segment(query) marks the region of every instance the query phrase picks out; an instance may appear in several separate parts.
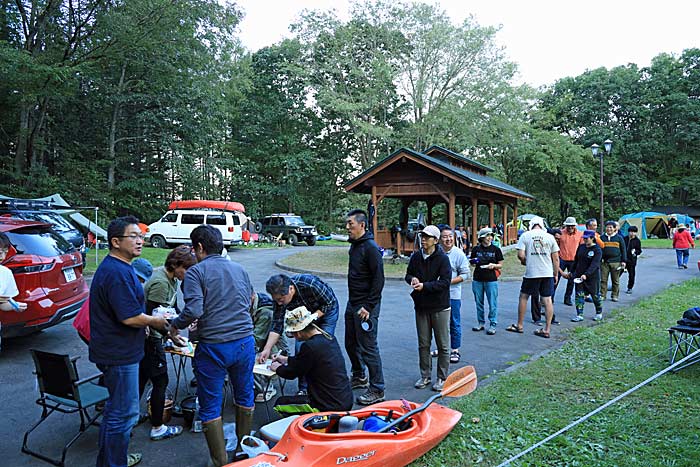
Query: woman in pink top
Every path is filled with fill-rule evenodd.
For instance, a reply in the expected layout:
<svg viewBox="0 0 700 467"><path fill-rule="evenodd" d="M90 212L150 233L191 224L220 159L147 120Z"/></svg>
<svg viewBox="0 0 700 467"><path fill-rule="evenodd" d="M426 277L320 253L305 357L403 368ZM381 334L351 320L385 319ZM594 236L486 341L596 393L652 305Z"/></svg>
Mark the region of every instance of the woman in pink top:
<svg viewBox="0 0 700 467"><path fill-rule="evenodd" d="M676 233L673 237L672 243L673 247L676 251L677 263L679 269L688 269L689 249L694 247L694 241L689 231L684 224L679 224Z"/></svg>

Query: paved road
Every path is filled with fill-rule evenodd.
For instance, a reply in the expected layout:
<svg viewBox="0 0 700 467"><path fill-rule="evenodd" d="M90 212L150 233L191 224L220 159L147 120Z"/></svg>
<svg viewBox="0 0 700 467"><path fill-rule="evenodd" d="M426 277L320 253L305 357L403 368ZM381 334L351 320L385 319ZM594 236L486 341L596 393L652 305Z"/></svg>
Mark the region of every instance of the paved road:
<svg viewBox="0 0 700 467"><path fill-rule="evenodd" d="M36 348L82 356L78 365L82 376L91 375L95 368L88 360L86 347L77 337L70 323L63 324L28 337L4 341L0 362L0 404L3 408L3 422L0 426L0 456L2 465L22 466L49 465L20 452L23 432L39 417L40 409L34 402L37 396L36 382L28 349ZM560 345L566 338L566 331L574 326L592 325L592 304L586 304L586 322L576 324L569 322L574 308L562 306L563 283L558 291L555 309L563 324L553 327L552 339L539 338L531 334L536 328L527 318L523 335L505 332L504 328L516 319L519 281L501 281L499 293L499 328L496 336L488 336L484 333L473 333L470 329L475 320L473 300L469 283L463 289L463 307L462 312L463 332L462 361L452 368L468 364L475 366L481 377L507 368L524 357L535 355ZM413 309L408 286L401 281L387 281L384 291L380 323L379 338L387 388L387 398L403 397L410 400L423 401L433 394L429 389L415 390L412 383L418 378L417 345ZM157 442L148 441L148 423L136 428L131 442L132 450L144 453L144 466L199 466L208 452L202 434L186 433L176 439ZM657 293L670 285L698 275L697 269L679 270L675 268L675 253L671 250L646 250L638 265L638 283L632 296L622 294L620 303L604 302L605 316L613 309L630 305L641 297ZM256 288L263 289L267 277L281 271L274 266L276 260L299 251L300 248L236 250L229 255L247 269ZM37 442L51 453L58 453L69 430L78 428L76 421L59 414L51 417L43 430L37 432ZM92 428L69 450L68 465L79 467L94 465L98 429ZM328 282L336 292L343 308L347 295L345 279L329 277ZM256 411L256 421L261 423L265 415L264 407L259 405ZM344 330L342 319L336 333L342 343ZM229 403L224 418L230 422L233 418ZM621 282L626 285L626 274Z"/></svg>

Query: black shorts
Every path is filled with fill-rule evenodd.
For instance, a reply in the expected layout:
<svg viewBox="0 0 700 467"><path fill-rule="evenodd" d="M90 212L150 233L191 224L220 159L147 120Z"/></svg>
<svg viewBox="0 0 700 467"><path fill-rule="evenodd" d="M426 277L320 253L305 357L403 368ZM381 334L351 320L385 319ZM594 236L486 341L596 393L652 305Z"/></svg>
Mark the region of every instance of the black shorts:
<svg viewBox="0 0 700 467"><path fill-rule="evenodd" d="M522 284L520 290L521 294L532 295L539 294L540 297L552 297L554 294L554 277L546 277L544 278L523 278Z"/></svg>

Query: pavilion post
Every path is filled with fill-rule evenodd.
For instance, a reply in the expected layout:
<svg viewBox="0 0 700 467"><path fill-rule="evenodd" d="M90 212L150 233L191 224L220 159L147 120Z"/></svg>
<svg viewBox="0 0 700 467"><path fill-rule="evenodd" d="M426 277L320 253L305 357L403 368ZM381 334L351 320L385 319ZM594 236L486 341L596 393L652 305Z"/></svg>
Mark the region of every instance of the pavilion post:
<svg viewBox="0 0 700 467"><path fill-rule="evenodd" d="M472 240L471 244L476 246L477 239L478 227L477 220L478 200L474 195L471 199L472 205L472 229L471 236Z"/></svg>
<svg viewBox="0 0 700 467"><path fill-rule="evenodd" d="M374 206L375 214L372 219L372 223L373 231L376 238L378 231L378 216L377 189L374 184L371 188L371 198L373 206Z"/></svg>
<svg viewBox="0 0 700 467"><path fill-rule="evenodd" d="M508 245L507 230L506 223L507 225L507 205L508 204L504 203L499 205L501 210L501 223L503 227L503 239L502 244L504 245Z"/></svg>
<svg viewBox="0 0 700 467"><path fill-rule="evenodd" d="M448 223L453 230L456 226L455 211L456 203L456 199L453 187L449 194L448 217Z"/></svg>
<svg viewBox="0 0 700 467"><path fill-rule="evenodd" d="M494 202L493 200L489 200L488 204L489 208L489 227L492 227L494 224Z"/></svg>

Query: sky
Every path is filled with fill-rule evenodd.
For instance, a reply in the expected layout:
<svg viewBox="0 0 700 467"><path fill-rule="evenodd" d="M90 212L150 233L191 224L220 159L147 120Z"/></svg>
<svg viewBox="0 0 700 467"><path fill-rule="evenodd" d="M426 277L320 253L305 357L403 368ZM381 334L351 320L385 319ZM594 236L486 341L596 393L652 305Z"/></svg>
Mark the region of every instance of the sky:
<svg viewBox="0 0 700 467"><path fill-rule="evenodd" d="M648 66L654 56L664 52L679 55L684 49L700 47L700 28L697 23L700 16L700 2L689 0L652 1L648 0L577 0L441 0L436 2L445 10L455 23L460 23L471 14L481 26L501 26L496 40L505 50L508 59L518 64L519 76L516 82L539 86L553 83L560 78L577 75L602 66L607 68L634 63L640 66ZM288 27L303 9L336 10L341 18L347 19L349 0L234 0L246 12L240 27L240 36L244 46L252 51L278 42L286 37L291 37Z"/></svg>

